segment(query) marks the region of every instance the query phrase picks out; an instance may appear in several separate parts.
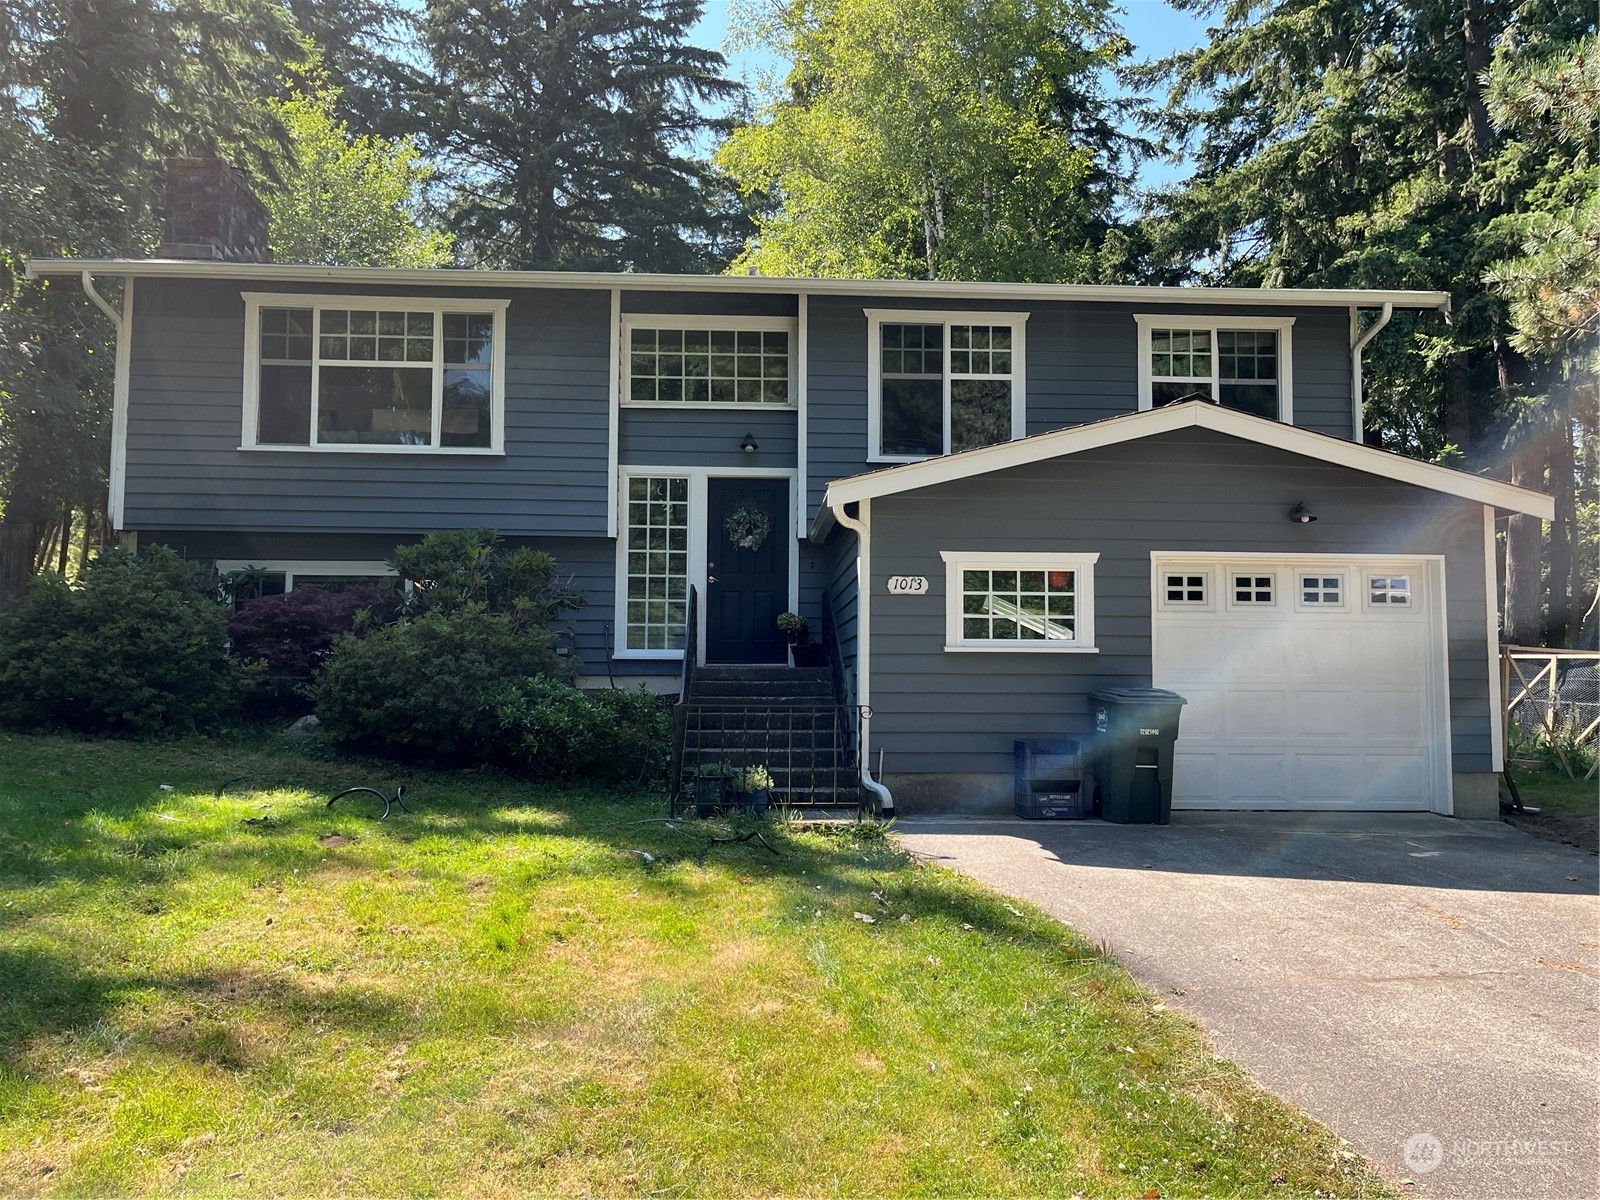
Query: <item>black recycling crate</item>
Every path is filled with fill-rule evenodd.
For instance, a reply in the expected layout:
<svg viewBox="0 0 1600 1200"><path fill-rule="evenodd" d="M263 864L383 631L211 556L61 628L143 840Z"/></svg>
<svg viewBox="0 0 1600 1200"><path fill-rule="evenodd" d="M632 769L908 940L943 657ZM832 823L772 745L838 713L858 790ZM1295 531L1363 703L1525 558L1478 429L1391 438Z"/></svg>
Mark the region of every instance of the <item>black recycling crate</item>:
<svg viewBox="0 0 1600 1200"><path fill-rule="evenodd" d="M1083 819L1092 815L1091 804L1085 786L1080 742L1071 739L1027 740L1014 740L1014 812L1017 817L1028 819Z"/></svg>

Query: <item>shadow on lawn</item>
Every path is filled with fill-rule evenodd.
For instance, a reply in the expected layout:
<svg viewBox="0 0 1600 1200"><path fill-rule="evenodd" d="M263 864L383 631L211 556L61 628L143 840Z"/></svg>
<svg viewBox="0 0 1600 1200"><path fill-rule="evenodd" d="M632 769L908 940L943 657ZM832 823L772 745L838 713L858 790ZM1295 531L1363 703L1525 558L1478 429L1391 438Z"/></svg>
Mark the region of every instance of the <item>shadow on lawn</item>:
<svg viewBox="0 0 1600 1200"><path fill-rule="evenodd" d="M256 1064L237 1030L239 1012L259 1006L318 1030L370 1033L401 1030L410 1019L409 1004L369 987L341 985L318 986L315 981L241 968L168 976L129 969L122 972L88 967L68 956L37 948L0 948L0 1065L20 1070L28 1043L42 1037L70 1035L94 1058L114 1051L134 1039L163 1052L199 1063L240 1070ZM136 1013L152 1010L167 1014L155 1024L133 1028L106 1028L106 1014L137 998Z"/></svg>

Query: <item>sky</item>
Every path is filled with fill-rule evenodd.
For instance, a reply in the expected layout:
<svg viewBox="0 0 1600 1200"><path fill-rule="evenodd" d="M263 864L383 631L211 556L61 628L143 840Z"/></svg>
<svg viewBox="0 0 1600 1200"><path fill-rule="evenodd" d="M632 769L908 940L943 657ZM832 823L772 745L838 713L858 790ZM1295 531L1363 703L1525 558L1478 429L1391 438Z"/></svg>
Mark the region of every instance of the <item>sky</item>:
<svg viewBox="0 0 1600 1200"><path fill-rule="evenodd" d="M1120 0L1123 28L1135 47L1135 59L1157 58L1177 50L1193 47L1204 41L1205 23L1191 15L1174 10L1163 0ZM706 0L702 18L691 34L692 43L721 50L729 57L731 74L753 84L759 73L773 69L777 64L773 57L763 52L729 52L724 45L728 30L729 0ZM1184 165L1158 161L1145 164L1140 172L1138 182L1143 187L1154 187L1177 181L1188 173Z"/></svg>

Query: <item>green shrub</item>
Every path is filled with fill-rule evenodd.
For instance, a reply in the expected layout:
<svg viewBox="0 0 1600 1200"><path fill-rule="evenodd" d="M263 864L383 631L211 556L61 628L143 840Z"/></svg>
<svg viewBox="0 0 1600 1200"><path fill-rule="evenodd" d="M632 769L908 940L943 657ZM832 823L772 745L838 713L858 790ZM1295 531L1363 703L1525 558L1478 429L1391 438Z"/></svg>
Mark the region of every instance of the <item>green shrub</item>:
<svg viewBox="0 0 1600 1200"><path fill-rule="evenodd" d="M174 552L156 545L138 556L114 549L90 562L75 586L56 575L44 575L0 616L0 719L10 724L45 725L138 734L210 727L230 715L261 672L259 667L230 659L224 611L199 591L192 567Z"/></svg>
<svg viewBox="0 0 1600 1200"><path fill-rule="evenodd" d="M419 542L397 548L391 562L399 577L414 584L407 601L410 613L454 612L470 606L509 616L518 626L551 627L567 613L585 606L585 594L572 586L570 577L562 577L556 560L550 554L525 548L507 550L493 530L479 529L430 533Z"/></svg>
<svg viewBox="0 0 1600 1200"><path fill-rule="evenodd" d="M364 636L346 635L336 640L313 690L316 713L334 741L396 757L449 763L494 757L499 733L498 704L510 686L533 676L569 677L572 661L556 654L548 627L523 628L511 614L491 612L470 603L452 611L430 611L410 620L377 628Z"/></svg>
<svg viewBox="0 0 1600 1200"><path fill-rule="evenodd" d="M585 691L559 680L530 678L507 690L497 707L501 761L514 770L541 778L582 778L605 782L642 782L665 777L670 749L671 716L659 698L642 686L636 691L612 690Z"/></svg>

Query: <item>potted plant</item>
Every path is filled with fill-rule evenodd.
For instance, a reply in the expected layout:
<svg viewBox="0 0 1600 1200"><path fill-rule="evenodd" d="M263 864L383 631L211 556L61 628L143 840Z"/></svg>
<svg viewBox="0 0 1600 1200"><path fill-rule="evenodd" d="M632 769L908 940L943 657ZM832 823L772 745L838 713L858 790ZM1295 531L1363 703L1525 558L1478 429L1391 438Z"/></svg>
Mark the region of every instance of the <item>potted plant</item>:
<svg viewBox="0 0 1600 1200"><path fill-rule="evenodd" d="M793 662L796 667L814 667L826 665L822 646L810 644L809 623L803 615L792 612L783 612L776 619L777 626L785 635L788 641Z"/></svg>
<svg viewBox="0 0 1600 1200"><path fill-rule="evenodd" d="M714 816L721 812L725 804L728 785L736 769L728 762L709 762L697 764L694 774L694 796L697 816L703 818Z"/></svg>
<svg viewBox="0 0 1600 1200"><path fill-rule="evenodd" d="M773 785L772 776L764 765L756 765L735 773L732 782L736 809L758 817L764 816L768 805L769 793Z"/></svg>

